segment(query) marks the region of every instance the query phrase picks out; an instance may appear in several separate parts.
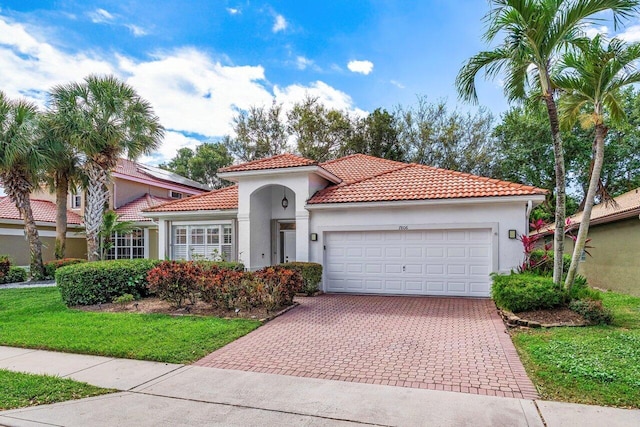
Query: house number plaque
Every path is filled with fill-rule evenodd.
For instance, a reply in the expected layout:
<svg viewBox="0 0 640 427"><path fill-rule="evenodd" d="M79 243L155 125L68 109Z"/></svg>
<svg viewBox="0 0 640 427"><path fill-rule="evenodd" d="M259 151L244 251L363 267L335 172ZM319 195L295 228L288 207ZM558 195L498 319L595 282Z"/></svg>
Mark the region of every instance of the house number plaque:
<svg viewBox="0 0 640 427"><path fill-rule="evenodd" d="M400 227L399 225L399 230L403 231L404 230L408 230L409 228L409 227L405 225L401 225Z"/></svg>

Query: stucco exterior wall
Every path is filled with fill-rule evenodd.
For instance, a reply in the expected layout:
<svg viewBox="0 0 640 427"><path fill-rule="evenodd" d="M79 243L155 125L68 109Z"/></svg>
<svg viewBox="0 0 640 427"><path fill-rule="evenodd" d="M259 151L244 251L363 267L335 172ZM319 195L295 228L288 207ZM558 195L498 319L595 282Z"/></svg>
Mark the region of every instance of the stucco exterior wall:
<svg viewBox="0 0 640 427"><path fill-rule="evenodd" d="M633 295L640 296L640 221L636 216L625 220L590 227L589 235L591 239L589 252L592 256L586 256L579 266L578 273L586 277L590 285L597 288L606 289ZM572 253L574 243L568 238L566 246L566 253Z"/></svg>
<svg viewBox="0 0 640 427"><path fill-rule="evenodd" d="M310 243L310 261L324 263L324 233L329 231L352 230L398 230L402 227L406 227L410 230L429 228L492 228L494 236L493 259L494 270L500 272L508 272L518 266L522 261L523 255L521 242L516 239L509 239L507 230L516 229L519 235L526 232L526 202L492 203L483 203L472 202L461 204L391 207L355 208L328 210L311 210L310 233L318 233L318 241Z"/></svg>
<svg viewBox="0 0 640 427"><path fill-rule="evenodd" d="M158 240L158 228L148 228L148 236L149 240L148 244L149 250L149 254L148 259L159 259Z"/></svg>
<svg viewBox="0 0 640 427"><path fill-rule="evenodd" d="M3 225L0 229L0 254L7 254L12 258L14 265L26 266L30 264L30 255L28 243L22 231L24 227L13 225ZM86 258L86 238L82 235L76 235L75 230L68 233L66 245L66 257L79 258ZM55 259L55 228L39 226L38 230L41 236L43 256L43 261L46 262Z"/></svg>
<svg viewBox="0 0 640 427"><path fill-rule="evenodd" d="M115 190L115 205L117 209L123 205L139 198L147 193L157 197L169 198L169 189L164 188L141 183L114 178Z"/></svg>

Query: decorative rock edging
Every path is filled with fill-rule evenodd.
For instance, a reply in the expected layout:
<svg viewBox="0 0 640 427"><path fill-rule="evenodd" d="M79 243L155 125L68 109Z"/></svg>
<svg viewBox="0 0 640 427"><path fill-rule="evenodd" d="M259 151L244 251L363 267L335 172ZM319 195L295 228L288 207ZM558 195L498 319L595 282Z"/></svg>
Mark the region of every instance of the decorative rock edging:
<svg viewBox="0 0 640 427"><path fill-rule="evenodd" d="M578 327L589 326L588 322L577 323L571 322L549 323L540 323L540 322L523 319L511 312L506 310L498 309L498 311L504 322L508 327L513 328L519 327L540 328L563 327Z"/></svg>

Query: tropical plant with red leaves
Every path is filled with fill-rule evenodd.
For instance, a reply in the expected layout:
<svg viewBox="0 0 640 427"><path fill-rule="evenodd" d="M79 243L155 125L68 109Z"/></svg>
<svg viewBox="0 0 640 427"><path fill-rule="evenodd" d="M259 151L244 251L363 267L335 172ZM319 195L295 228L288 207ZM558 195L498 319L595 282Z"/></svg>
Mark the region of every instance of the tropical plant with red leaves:
<svg viewBox="0 0 640 427"><path fill-rule="evenodd" d="M163 261L157 266L150 270L147 276L148 288L151 292L157 294L160 298L169 302L176 308L182 307L185 300L189 299L192 304L196 303L199 290L199 284L203 274L203 268L194 262Z"/></svg>

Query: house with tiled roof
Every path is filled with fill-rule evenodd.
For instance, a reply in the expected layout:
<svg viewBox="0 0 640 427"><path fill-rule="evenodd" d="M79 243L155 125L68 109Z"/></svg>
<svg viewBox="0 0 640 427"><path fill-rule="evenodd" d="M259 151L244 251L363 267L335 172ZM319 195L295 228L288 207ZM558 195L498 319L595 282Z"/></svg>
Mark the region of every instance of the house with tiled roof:
<svg viewBox="0 0 640 427"><path fill-rule="evenodd" d="M544 200L546 191L538 188L422 165L398 162L357 154L322 163L290 154L284 154L220 169L218 175L235 185L146 209L142 215L157 221L159 256L174 259L222 258L241 261L251 270L288 261L311 261L324 265L322 289L327 292L352 293L461 296L489 296L491 272L507 272L521 264L522 248L515 235L526 233L530 209Z"/></svg>
<svg viewBox="0 0 640 427"><path fill-rule="evenodd" d="M609 289L619 292L640 296L640 238L640 187L613 198L612 202L596 204L593 208L589 225L589 244L588 253L582 255L577 273L587 278L589 285L603 289ZM569 226L566 228L576 236L584 213L581 211L569 217ZM565 239L565 253L571 254L573 250L573 243L572 239ZM554 230L553 223L541 231L550 240Z"/></svg>
<svg viewBox="0 0 640 427"><path fill-rule="evenodd" d="M207 192L209 188L203 184L164 170L125 159L120 159L111 174L109 209L115 210L122 220L132 221L136 227L133 233L114 237L115 247L108 253L109 258L158 258L158 228L151 218L140 215L144 210L161 204ZM24 235L23 223L14 204L7 198L0 200L0 253L10 254L17 265L29 265L29 251ZM45 186L31 194L31 202L40 235L43 242L43 259L46 261L54 258L55 239L55 220L56 216L55 195ZM82 231L82 216L84 212L84 192L68 194L68 228L66 257L86 258L86 238Z"/></svg>

